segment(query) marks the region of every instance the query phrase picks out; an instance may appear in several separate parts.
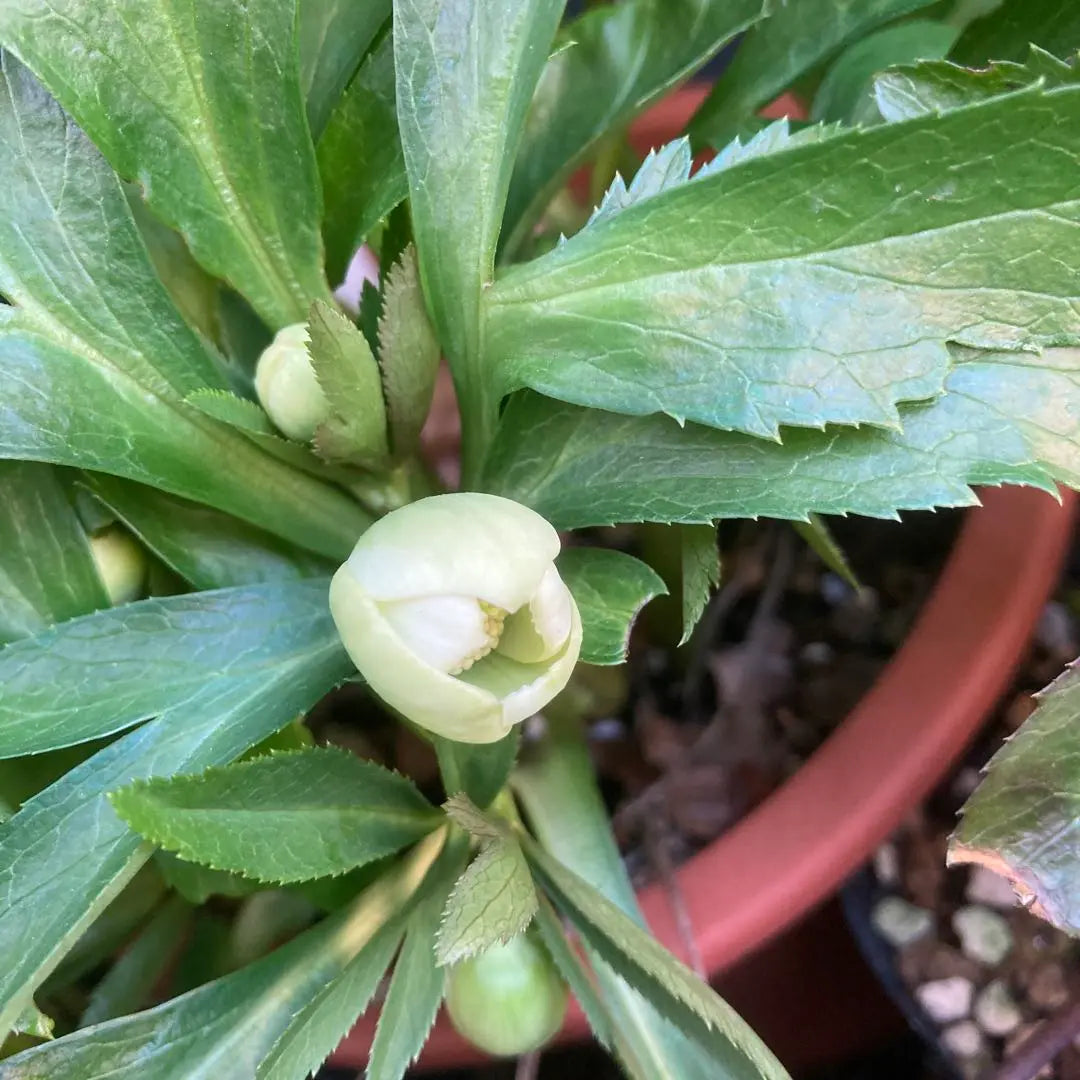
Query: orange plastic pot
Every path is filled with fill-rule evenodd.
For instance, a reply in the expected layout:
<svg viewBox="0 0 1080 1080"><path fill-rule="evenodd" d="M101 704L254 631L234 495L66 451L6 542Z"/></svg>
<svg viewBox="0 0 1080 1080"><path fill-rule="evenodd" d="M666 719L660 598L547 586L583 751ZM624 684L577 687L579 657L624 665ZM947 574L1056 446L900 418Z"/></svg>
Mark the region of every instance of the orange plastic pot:
<svg viewBox="0 0 1080 1080"><path fill-rule="evenodd" d="M775 1013L806 1016L806 1002L830 993L829 981L810 971L801 985L775 948L761 949L810 914L874 849L949 770L1009 682L1062 565L1071 534L1076 498L1066 492L1060 505L1043 492L1020 488L983 490L983 506L969 511L947 563L908 637L857 708L802 769L741 822L679 868L678 879L701 956L713 977L738 967L736 1007L748 1002L748 1020L784 1035ZM448 1067L482 1060L440 1017L420 1061L422 1067ZM639 900L652 931L678 956L683 952L669 898L660 886L642 891ZM675 96L647 117L635 134L648 144L656 133L677 131L696 105L694 90ZM373 1008L359 1022L331 1059L337 1064L360 1067L365 1063L378 1013ZM572 1006L560 1038L565 1041L584 1038L588 1029L581 1011ZM789 1032L788 1046L774 1046L789 1066L806 1064ZM774 1011L774 1023L762 1022L761 1007Z"/></svg>

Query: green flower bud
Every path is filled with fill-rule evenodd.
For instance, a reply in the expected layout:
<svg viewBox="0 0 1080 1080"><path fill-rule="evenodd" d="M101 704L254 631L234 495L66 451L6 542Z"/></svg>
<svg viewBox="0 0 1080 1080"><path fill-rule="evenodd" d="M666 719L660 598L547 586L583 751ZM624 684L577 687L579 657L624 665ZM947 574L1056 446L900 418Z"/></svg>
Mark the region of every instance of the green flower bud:
<svg viewBox="0 0 1080 1080"><path fill-rule="evenodd" d="M442 736L464 742L483 743L499 740L516 724L540 710L566 685L580 652L582 629L576 604L553 564L561 543L550 523L519 503L486 494L458 493L425 498L389 513L363 534L346 563L335 573L330 590L330 607L345 648L374 692L409 720Z"/></svg>
<svg viewBox="0 0 1080 1080"><path fill-rule="evenodd" d="M90 549L99 576L106 590L111 604L115 606L138 599L145 595L148 563L144 549L127 530L120 526L112 526L90 537Z"/></svg>
<svg viewBox="0 0 1080 1080"><path fill-rule="evenodd" d="M262 353L256 367L255 388L260 403L274 424L289 438L306 444L311 441L317 428L329 417L329 405L316 376L307 348L309 339L306 324L298 323L286 327L277 333L272 343Z"/></svg>
<svg viewBox="0 0 1080 1080"><path fill-rule="evenodd" d="M561 1028L567 1005L567 990L546 951L529 934L520 934L504 945L499 945L453 966L448 976L444 1003L453 1026L462 1036L487 1053L497 1056L515 1056L540 1048Z"/></svg>

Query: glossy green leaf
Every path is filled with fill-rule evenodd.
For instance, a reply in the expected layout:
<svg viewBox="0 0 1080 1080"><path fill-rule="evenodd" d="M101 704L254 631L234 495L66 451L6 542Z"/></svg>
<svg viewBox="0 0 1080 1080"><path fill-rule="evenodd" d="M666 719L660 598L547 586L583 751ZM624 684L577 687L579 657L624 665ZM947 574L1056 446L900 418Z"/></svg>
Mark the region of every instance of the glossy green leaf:
<svg viewBox="0 0 1080 1080"><path fill-rule="evenodd" d="M465 793L474 804L482 809L486 808L506 784L516 760L521 737L520 725L516 725L503 739L487 744L469 744L434 736L432 740L435 747L445 790L454 793Z"/></svg>
<svg viewBox="0 0 1080 1080"><path fill-rule="evenodd" d="M0 682L5 690L0 706L0 757L33 753L106 735L194 700L209 689L224 692L227 685L271 672L283 654L304 648L328 620L325 579L276 583L145 600L71 620L0 649Z"/></svg>
<svg viewBox="0 0 1080 1080"><path fill-rule="evenodd" d="M87 1006L79 1022L79 1027L86 1027L134 1012L144 1005L159 982L170 959L177 951L185 936L191 920L191 907L182 899L172 896L154 915L91 991Z"/></svg>
<svg viewBox="0 0 1080 1080"><path fill-rule="evenodd" d="M1071 935L1080 934L1080 897L1074 836L1080 824L1080 772L1076 767L1080 730L1080 669L1074 664L1038 696L1038 708L989 762L982 781L963 809L959 825L950 842L949 863L977 863L1009 878L1025 906Z"/></svg>
<svg viewBox="0 0 1080 1080"><path fill-rule="evenodd" d="M145 838L185 859L267 882L300 881L338 874L395 852L420 840L438 824L439 814L406 778L331 746L303 750L271 754L190 776L144 780L109 794L118 815Z"/></svg>
<svg viewBox="0 0 1080 1080"><path fill-rule="evenodd" d="M317 378L329 405L332 415L317 429L314 442L319 455L329 461L349 461L374 466L384 462L388 455L387 418L378 364L364 335L349 319L328 305L317 302L312 306L308 324L310 340L308 350Z"/></svg>
<svg viewBox="0 0 1080 1080"><path fill-rule="evenodd" d="M726 41L761 18L769 8L766 0L736 0L722 3L711 0L625 0L621 3L598 5L565 26L559 36L565 47L555 52L546 65L532 101L510 187L505 222L510 250L515 248L577 165L586 160L604 134L624 128L633 118L709 59Z"/></svg>
<svg viewBox="0 0 1080 1080"><path fill-rule="evenodd" d="M640 520L697 523L723 518L766 517L804 520L812 513L894 517L899 510L974 505L973 484L1023 483L1054 491L1054 480L1080 486L1080 350L1048 349L1041 356L1028 353L970 353L950 374L944 396L933 403L906 407L902 432L868 429L786 430L783 444L687 425L684 429L664 418L634 419L559 404L524 394L504 413L505 430L515 432L513 447L504 436L495 443L485 488L529 505L562 529Z"/></svg>
<svg viewBox="0 0 1080 1080"><path fill-rule="evenodd" d="M714 85L712 91L692 121L690 131L696 145L706 143L718 148L748 129L755 114L798 79L847 44L885 23L927 6L927 0L800 0L796 3L776 4L770 17L757 24L742 41L732 63Z"/></svg>
<svg viewBox="0 0 1080 1080"><path fill-rule="evenodd" d="M390 18L391 0L299 0L298 33L300 57L300 89L305 99L309 128L317 141L341 95L380 28Z"/></svg>
<svg viewBox="0 0 1080 1080"><path fill-rule="evenodd" d="M558 570L574 597L581 615L583 630L581 661L594 664L621 664L626 658L632 625L640 611L653 597L666 594L668 590L662 579L651 567L629 555L610 549L569 547L557 559Z"/></svg>
<svg viewBox="0 0 1080 1080"><path fill-rule="evenodd" d="M145 244L156 275L165 287L174 304L189 326L210 342L217 342L221 336L220 317L220 283L204 270L192 256L181 235L158 219L147 206L139 189L128 184L125 188L134 221Z"/></svg>
<svg viewBox="0 0 1080 1080"><path fill-rule="evenodd" d="M395 964L392 978L381 1011L367 1066L366 1080L401 1080L426 1041L442 999L446 971L437 965L434 952L434 940L449 893L460 872L463 860L463 847L451 841L438 864L434 867L408 923L404 944Z"/></svg>
<svg viewBox="0 0 1080 1080"><path fill-rule="evenodd" d="M815 514L811 514L808 522L797 521L793 523L796 531L827 567L850 585L854 589L859 590L861 586L849 563L845 553L834 537L826 522Z"/></svg>
<svg viewBox="0 0 1080 1080"><path fill-rule="evenodd" d="M481 7L471 0L409 0L394 5L394 40L399 127L411 194L410 207L426 301L454 374L466 423L463 463L466 475L473 473L497 409L481 354L481 291L492 281L495 252L512 166L528 106L564 6L562 0L489 0Z"/></svg>
<svg viewBox="0 0 1080 1080"><path fill-rule="evenodd" d="M209 1080L223 1075L257 1077L263 1060L273 1061L274 1047L284 1039L302 1037L322 1015L312 1008L386 925L399 916L421 884L439 848L431 842L420 847L344 909L258 962L147 1011L68 1035L48 1045L48 1056L39 1047L0 1064L0 1080L35 1080L67 1076L88 1080L166 1080Z"/></svg>
<svg viewBox="0 0 1080 1080"><path fill-rule="evenodd" d="M334 563L294 547L265 532L220 512L134 482L98 473L84 473L81 482L138 536L164 563L196 589L210 589L328 575L334 568Z"/></svg>
<svg viewBox="0 0 1080 1080"><path fill-rule="evenodd" d="M613 903L527 837L523 842L532 870L589 945L655 1007L713 1055L718 1077L749 1080L784 1079L788 1074L744 1021L703 982L670 954L657 941Z"/></svg>
<svg viewBox="0 0 1080 1080"><path fill-rule="evenodd" d="M31 1004L16 1021L10 1034L25 1035L40 1039L51 1039L53 1035L54 1021L35 1006Z"/></svg>
<svg viewBox="0 0 1080 1080"><path fill-rule="evenodd" d="M382 377L394 453L403 456L413 451L419 442L420 433L431 407L441 351L428 318L420 283L415 248L410 244L387 273L378 325L378 338Z"/></svg>
<svg viewBox="0 0 1080 1080"><path fill-rule="evenodd" d="M592 974L570 942L559 918L547 898L541 896L534 924L538 933L562 978L567 984L586 1017L594 1037L607 1049L611 1050L614 1044L613 1020L606 1004L594 984Z"/></svg>
<svg viewBox="0 0 1080 1080"><path fill-rule="evenodd" d="M243 678L219 678L207 684L186 704L133 731L93 755L25 805L0 828L0 954L10 959L0 970L0 1029L11 1022L36 988L149 857L153 849L122 823L106 799L106 793L142 777L174 775L228 762L316 702L351 669L320 591L280 584L272 592L292 600L278 615L293 626L294 635L279 639L278 647L265 655L265 666Z"/></svg>
<svg viewBox="0 0 1080 1080"><path fill-rule="evenodd" d="M285 1034L277 1041L256 1072L256 1080L296 1080L316 1071L326 1057L343 1039L379 989L402 940L405 917L411 908L407 906L390 917L347 966L341 975L312 996L297 1013Z"/></svg>
<svg viewBox="0 0 1080 1080"><path fill-rule="evenodd" d="M526 386L562 400L634 415L658 413L775 438L779 424L819 427L828 422L897 425L897 403L937 395L949 365L947 340L988 348L1015 348L1076 340L1080 324L1073 295L1075 183L1062 162L1080 156L1080 86L1003 98L933 117L857 131L751 160L655 196L583 231L540 259L510 270L486 294L486 342L490 362L500 367L505 390ZM987 145L1011 145L998 167L999 184L988 185L981 167Z"/></svg>
<svg viewBox="0 0 1080 1080"><path fill-rule="evenodd" d="M1005 0L999 6L968 26L950 55L956 62L971 67L982 67L994 60L1021 60L1027 55L1029 43L1062 57L1074 54L1080 47L1080 8L1070 0Z"/></svg>
<svg viewBox="0 0 1080 1080"><path fill-rule="evenodd" d="M300 92L294 34L295 0L249 0L241 18L228 0L117 0L104 8L94 0L5 0L0 7L0 39L33 69L123 178L138 179L159 218L180 230L193 254L210 272L235 286L274 329L303 320L313 299L328 296L322 269L317 172Z"/></svg>
<svg viewBox="0 0 1080 1080"><path fill-rule="evenodd" d="M0 461L0 504L4 508L0 518L0 643L31 635L50 625L108 605L108 599L94 567L87 539L75 511L69 493L56 471L50 466L28 462Z"/></svg>
<svg viewBox="0 0 1080 1080"><path fill-rule="evenodd" d="M682 634L679 645L686 644L705 609L712 591L720 583L721 567L715 526L709 525L683 525L679 531L680 562L681 570Z"/></svg>
<svg viewBox="0 0 1080 1080"><path fill-rule="evenodd" d="M98 153L13 56L0 57L0 291L14 306L0 306L0 457L46 460L125 476L223 509L312 550L343 557L364 526L365 516L342 494L277 464L241 439L213 425L183 405L182 398L200 388L222 385L216 364L178 314L153 272L121 186ZM0 33L8 9L0 5Z"/></svg>
<svg viewBox="0 0 1080 1080"><path fill-rule="evenodd" d="M500 943L504 944L527 927L537 909L537 893L519 842L513 835L501 835L488 840L458 879L447 901L435 940L435 954L438 965L448 966Z"/></svg>
<svg viewBox="0 0 1080 1080"><path fill-rule="evenodd" d="M397 124L393 39L386 33L371 51L335 109L316 148L325 206L323 233L327 254L327 272L334 283L343 280L351 257L375 226L408 195L408 184Z"/></svg>
<svg viewBox="0 0 1080 1080"><path fill-rule="evenodd" d="M818 88L811 112L811 120L818 121L869 122L875 113L871 91L874 76L888 68L921 60L938 60L946 56L957 36L957 29L947 24L925 19L914 19L879 30L848 47L832 65Z"/></svg>
<svg viewBox="0 0 1080 1080"><path fill-rule="evenodd" d="M1059 86L1080 81L1080 73L1076 68L1033 46L1024 64L1000 62L978 70L967 69L946 61L926 61L882 73L875 81L875 103L879 113L886 121L895 122L966 106L976 102L1021 90L1037 82L1045 86Z"/></svg>

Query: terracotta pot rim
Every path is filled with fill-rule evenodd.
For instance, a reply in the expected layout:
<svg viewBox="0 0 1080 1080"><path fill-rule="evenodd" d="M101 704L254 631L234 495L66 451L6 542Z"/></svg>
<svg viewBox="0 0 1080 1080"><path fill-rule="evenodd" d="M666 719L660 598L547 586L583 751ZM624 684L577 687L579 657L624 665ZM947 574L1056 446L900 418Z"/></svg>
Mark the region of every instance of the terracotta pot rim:
<svg viewBox="0 0 1080 1080"><path fill-rule="evenodd" d="M798 772L739 823L680 866L677 877L701 957L711 975L717 976L807 914L850 875L900 822L908 809L927 794L975 734L1014 672L1065 556L1076 509L1076 497L1064 491L1061 505L1045 493L1025 487L981 490L982 507L968 510L960 534L908 637L854 711ZM690 87L647 114L633 132L638 143L656 144L684 124L703 91ZM441 1018L421 1056L422 1066L453 1066L481 1060L483 1055L465 1044ZM661 885L654 884L638 895L651 930L678 956L684 954L669 899ZM377 1010L368 1010L330 1060L343 1065L363 1066L374 1030ZM558 1041L580 1039L589 1032L582 1012L573 1004Z"/></svg>

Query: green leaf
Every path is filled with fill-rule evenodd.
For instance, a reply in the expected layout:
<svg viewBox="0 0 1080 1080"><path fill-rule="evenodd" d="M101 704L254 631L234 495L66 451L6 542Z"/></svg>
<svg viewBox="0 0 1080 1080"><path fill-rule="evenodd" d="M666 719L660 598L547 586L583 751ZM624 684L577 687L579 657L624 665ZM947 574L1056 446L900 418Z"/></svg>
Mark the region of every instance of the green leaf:
<svg viewBox="0 0 1080 1080"><path fill-rule="evenodd" d="M187 902L177 897L173 897L162 906L128 946L92 991L86 1008L79 1022L79 1027L87 1027L136 1011L145 1004L183 940L191 922L191 908Z"/></svg>
<svg viewBox="0 0 1080 1080"><path fill-rule="evenodd" d="M581 660L593 664L621 664L626 658L632 625L641 609L654 597L666 594L668 590L662 579L650 566L624 553L608 549L571 547L564 550L557 559L558 570L573 595L581 614L583 629Z"/></svg>
<svg viewBox="0 0 1080 1080"><path fill-rule="evenodd" d="M875 102L880 115L890 123L967 106L976 102L1021 90L1036 84L1053 87L1080 81L1080 75L1076 68L1033 46L1025 64L1001 62L980 70L970 70L945 61L926 61L883 73L875 81Z"/></svg>
<svg viewBox="0 0 1080 1080"><path fill-rule="evenodd" d="M427 305L455 376L467 432L463 452L465 474L472 474L497 411L487 373L483 368L480 318L481 292L492 281L495 250L516 149L521 137L525 114L564 6L562 0L488 0L481 9L473 0L409 0L394 5L394 41L399 127L411 194L410 209Z"/></svg>
<svg viewBox="0 0 1080 1080"><path fill-rule="evenodd" d="M104 794L140 778L201 770L230 761L312 705L350 669L321 592L308 586L277 584L271 591L282 600L277 619L293 626L264 657L264 667L241 678L212 680L184 705L131 732L101 750L31 800L0 828L0 891L6 899L0 910L0 954L9 959L0 971L0 1028L7 1026L44 979L153 852L119 819Z"/></svg>
<svg viewBox="0 0 1080 1080"><path fill-rule="evenodd" d="M110 800L118 815L145 838L187 860L267 882L285 883L338 874L395 852L420 840L438 824L440 816L406 778L333 747L277 753L210 770L199 775L145 780L111 793Z"/></svg>
<svg viewBox="0 0 1080 1080"><path fill-rule="evenodd" d="M324 129L334 107L380 28L390 17L391 0L299 0L300 89L305 99L309 128L316 141Z"/></svg>
<svg viewBox="0 0 1080 1080"><path fill-rule="evenodd" d="M389 989L382 1007L367 1066L366 1080L401 1080L425 1043L442 999L446 973L436 962L433 945L441 916L451 889L460 872L462 860L462 847L451 842L440 863L434 867L415 910L410 916L404 944L395 966Z"/></svg>
<svg viewBox="0 0 1080 1080"><path fill-rule="evenodd" d="M477 806L486 809L506 783L516 760L521 737L520 726L516 726L505 736L496 742L487 744L468 744L433 735L432 741L436 751L445 790L455 793L462 792Z"/></svg>
<svg viewBox="0 0 1080 1080"><path fill-rule="evenodd" d="M338 978L313 995L298 1012L286 1032L275 1044L258 1068L255 1080L296 1080L316 1071L323 1061L342 1040L378 991L402 939L407 908L389 918L384 926L375 933Z"/></svg>
<svg viewBox="0 0 1080 1080"><path fill-rule="evenodd" d="M373 466L384 463L389 453L386 412L378 364L364 335L351 321L335 309L317 301L312 306L308 323L310 340L308 350L316 376L330 406L331 416L317 430L314 441L320 456L329 461L348 461Z"/></svg>
<svg viewBox="0 0 1080 1080"><path fill-rule="evenodd" d="M733 61L719 79L691 123L690 131L696 145L706 143L719 148L737 135L744 134L755 113L804 75L846 44L862 37L878 26L927 6L927 0L802 0L774 5L772 15L752 28L741 43Z"/></svg>
<svg viewBox="0 0 1080 1080"><path fill-rule="evenodd" d="M815 96L811 116L814 121L866 122L874 115L873 102L870 96L874 75L896 65L906 64L921 60L938 60L946 56L957 37L957 29L949 25L924 19L914 19L878 31L849 46L832 65L821 83Z"/></svg>
<svg viewBox="0 0 1080 1080"><path fill-rule="evenodd" d="M527 927L537 910L537 895L528 866L516 836L502 835L487 841L457 881L447 901L435 942L436 963L448 966L500 943L504 944Z"/></svg>
<svg viewBox="0 0 1080 1080"><path fill-rule="evenodd" d="M796 531L828 568L856 590L861 588L860 582L851 567L843 550L837 542L825 521L815 514L811 514L808 521L797 521L793 523Z"/></svg>
<svg viewBox="0 0 1080 1080"><path fill-rule="evenodd" d="M325 579L287 583L274 583L146 600L74 619L0 649L0 683L5 690L0 706L0 757L34 753L103 736L184 705L211 689L224 693L228 685L267 675L286 653L303 648L328 622Z"/></svg>
<svg viewBox="0 0 1080 1080"><path fill-rule="evenodd" d="M765 0L739 0L721 4L708 0L626 0L618 4L597 6L566 25L559 35L564 45L548 61L532 101L510 187L505 224L509 250L514 250L577 165L589 157L604 134L618 130L706 61L725 42L761 18L769 6Z"/></svg>
<svg viewBox="0 0 1080 1080"><path fill-rule="evenodd" d="M335 568L332 562L296 548L263 531L213 509L128 481L98 473L85 473L81 482L131 529L157 557L196 589L210 589L328 575Z"/></svg>
<svg viewBox="0 0 1080 1080"><path fill-rule="evenodd" d="M205 1080L217 1076L257 1077L264 1059L272 1066L275 1049L284 1040L301 1040L309 1033L312 1022L325 1020L325 1014L311 1007L325 998L329 987L346 973L350 965L388 923L399 919L420 887L443 839L437 834L362 894L349 908L329 918L260 961L145 1012L77 1032L48 1045L48 1055L37 1047L0 1064L0 1080L37 1080L66 1076L89 1080L189 1080ZM307 1061L312 1049L298 1046L291 1052ZM317 1047L325 1055L333 1046ZM381 940L377 951L384 956Z"/></svg>
<svg viewBox="0 0 1080 1080"><path fill-rule="evenodd" d="M618 173L587 222L588 227L599 221L610 218L629 207L686 182L690 176L692 158L688 139L684 137L670 142L658 149L651 149L628 186Z"/></svg>
<svg viewBox="0 0 1080 1080"><path fill-rule="evenodd" d="M540 897L535 923L539 934L562 978L566 982L585 1015L594 1036L605 1049L612 1050L614 1043L613 1020L607 1006L594 984L592 975L577 952L569 942L560 920L546 897Z"/></svg>
<svg viewBox="0 0 1080 1080"><path fill-rule="evenodd" d="M967 353L950 373L942 399L904 409L902 433L870 428L786 431L783 444L689 425L683 428L664 418L636 419L558 404L536 396L520 395L503 414L503 431L492 450L484 489L525 503L563 530L641 520L692 523L757 516L804 520L812 513L895 517L898 511L976 504L972 486L1021 482L1055 492L1054 480L1080 486L1080 350L1062 348L1042 353Z"/></svg>
<svg viewBox="0 0 1080 1080"><path fill-rule="evenodd" d="M1061 56L1073 54L1080 48L1080 10L1072 0L1005 0L992 11L969 25L952 51L952 60L969 67L984 67L989 61L1008 60L1021 60L1026 56L1030 43Z"/></svg>
<svg viewBox="0 0 1080 1080"><path fill-rule="evenodd" d="M393 41L389 32L374 46L334 111L318 144L317 153L325 206L323 230L328 273L334 282L343 280L352 255L381 220L408 195L408 184L397 124Z"/></svg>
<svg viewBox="0 0 1080 1080"><path fill-rule="evenodd" d="M681 576L682 622L682 635L678 645L686 644L705 609L712 591L720 581L721 567L715 526L709 525L686 525L681 527L679 533Z"/></svg>
<svg viewBox="0 0 1080 1080"><path fill-rule="evenodd" d="M1009 878L1025 906L1069 934L1080 934L1080 893L1077 889L1077 864L1073 839L1080 821L1080 778L1076 766L1080 724L1080 669L1075 663L1038 695L1036 710L991 760L981 783L962 810L959 826L951 839L948 858L950 864L971 863L982 865Z"/></svg>
<svg viewBox="0 0 1080 1080"><path fill-rule="evenodd" d="M758 1080L786 1078L788 1074L743 1020L698 977L686 968L613 903L527 837L522 841L529 861L537 877L588 944L595 951L655 1007L714 1056L715 1064L724 1077Z"/></svg>
<svg viewBox="0 0 1080 1080"><path fill-rule="evenodd" d="M439 346L428 318L421 289L415 248L410 244L387 274L378 324L378 338L383 385L390 425L393 452L399 457L411 453L419 443L420 433L431 407L440 357Z"/></svg>
<svg viewBox="0 0 1080 1080"><path fill-rule="evenodd" d="M96 572L85 535L65 487L56 471L49 466L26 462L0 461L0 503L5 508L0 518L0 643L31 635L53 624L108 605L108 598Z"/></svg>
<svg viewBox="0 0 1080 1080"><path fill-rule="evenodd" d="M198 389L222 385L217 365L176 311L152 269L121 186L100 155L17 61L6 52L0 59L0 293L15 306L0 306L0 457L44 460L122 475L222 509L322 554L344 557L366 520L346 496L276 463L243 440L209 423L183 405L183 398ZM8 7L0 6L0 31L6 24Z"/></svg>
<svg viewBox="0 0 1080 1080"><path fill-rule="evenodd" d="M317 173L300 92L294 32L294 0L249 0L240 19L233 4L200 0L118 0L103 10L94 0L6 0L0 8L0 38L34 70L123 178L139 179L150 205L162 220L180 230L194 256L211 273L235 286L274 329L304 320L312 299L329 296L322 271Z"/></svg>
<svg viewBox="0 0 1080 1080"><path fill-rule="evenodd" d="M464 792L458 792L448 798L442 808L449 818L472 837L482 843L496 840L509 836L508 827L504 819L482 811L472 801Z"/></svg>
<svg viewBox="0 0 1080 1080"><path fill-rule="evenodd" d="M182 859L167 851L156 850L153 857L153 863L167 884L189 903L195 905L203 905L213 896L239 898L249 896L261 887L259 883L228 872L214 869Z"/></svg>
<svg viewBox="0 0 1080 1080"><path fill-rule="evenodd" d="M187 324L208 342L220 340L220 284L196 262L180 234L163 223L148 208L139 189L130 184L125 190L134 221L145 244L155 272Z"/></svg>
<svg viewBox="0 0 1080 1080"><path fill-rule="evenodd" d="M999 99L942 115L857 131L752 160L655 196L577 234L542 258L510 270L486 294L488 359L500 367L505 391L527 386L562 400L634 415L663 412L678 418L775 438L780 424L819 427L828 422L898 425L897 403L939 394L949 363L947 340L985 348L1026 348L1075 340L1080 332L1073 291L1075 189L1064 161L1080 155L1080 86ZM980 166L988 144L1014 147L999 165L1001 184L986 185Z"/></svg>

